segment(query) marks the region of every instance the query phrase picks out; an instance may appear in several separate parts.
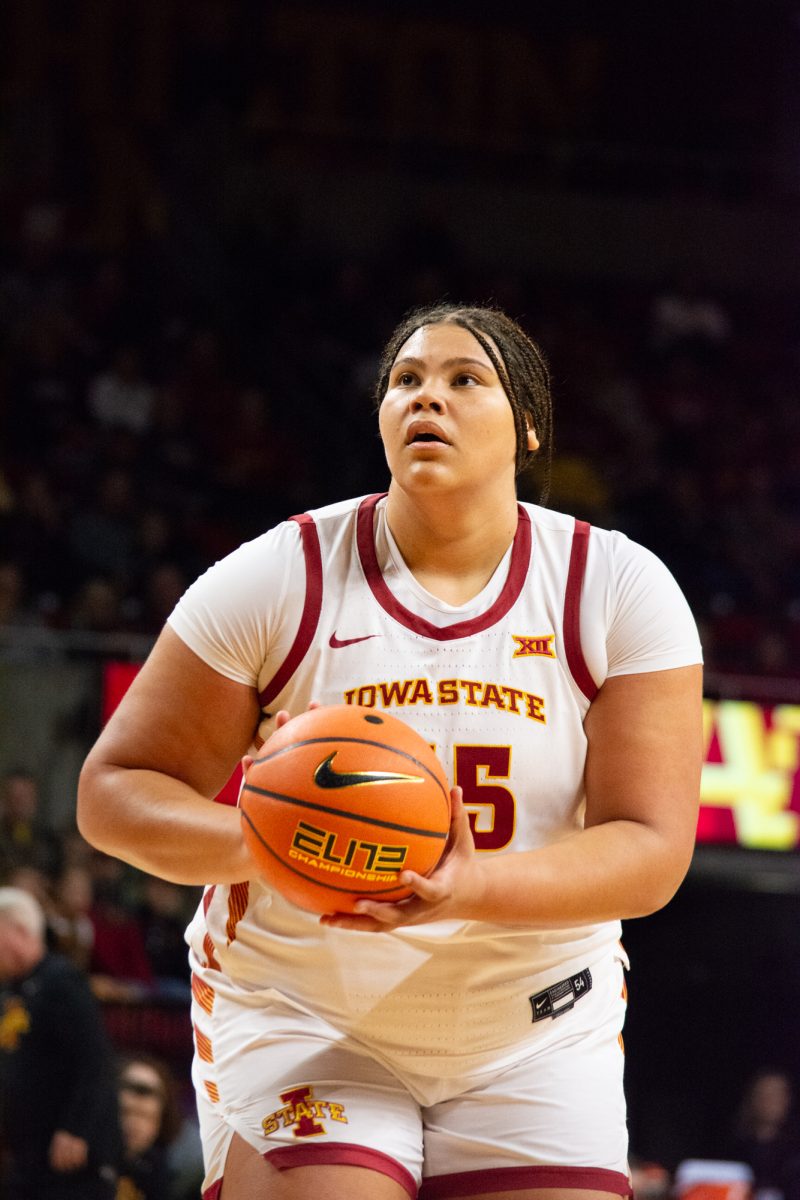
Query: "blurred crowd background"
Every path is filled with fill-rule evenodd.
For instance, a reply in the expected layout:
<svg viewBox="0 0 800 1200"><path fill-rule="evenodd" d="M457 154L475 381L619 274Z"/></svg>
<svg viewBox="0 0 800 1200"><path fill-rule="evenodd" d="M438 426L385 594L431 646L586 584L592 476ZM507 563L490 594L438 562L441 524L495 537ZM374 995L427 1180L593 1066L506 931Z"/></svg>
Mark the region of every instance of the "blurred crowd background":
<svg viewBox="0 0 800 1200"><path fill-rule="evenodd" d="M800 259L800 9L789 3L674 3L656 13L632 3L495 6L404 3L263 4L245 0L110 0L106 3L8 0L0 13L0 672L4 879L35 889L50 913L51 938L89 971L120 1045L161 1052L186 1082L184 921L197 896L139 875L88 850L72 829L75 769L100 724L100 671L108 656L139 662L188 582L228 550L294 512L387 485L371 396L381 344L409 306L442 298L500 304L540 342L552 363L557 443L550 505L628 534L661 555L682 584L702 628L710 694L793 702L800 694ZM673 1168L685 1154L723 1151L748 1079L771 1054L791 1096L798 1061L785 1012L765 1035L759 985L783 978L787 1005L800 993L796 898L693 892L690 885L673 921L654 919L631 1035L640 1052L631 1080L636 1152ZM744 1039L733 1004L717 1019L745 911L753 934L740 982L738 1015L762 1026L732 1059L717 1035ZM678 1073L666 1038L655 1045L667 1008L676 1028L689 1021L706 1056L693 1081ZM520 483L524 499L537 498L536 471ZM683 941L694 919L694 952Z"/></svg>
<svg viewBox="0 0 800 1200"><path fill-rule="evenodd" d="M493 32L473 19L447 21L400 15L388 4L345 9L280 15L260 4L108 4L105 12L41 1L7 9L3 171L0 180L0 385L2 397L0 620L7 625L155 634L187 581L222 553L297 509L384 486L386 474L370 413L377 352L408 306L442 297L498 302L521 320L550 356L555 384L558 452L551 504L636 536L664 557L685 587L701 623L710 669L771 676L789 674L800 649L800 419L796 293L763 277L733 285L717 254L703 254L695 229L677 254L664 253L656 211L644 245L619 246L616 270L588 260L560 270L563 250L526 259L524 228L516 261L477 254L449 216L442 175L454 192L488 179L518 190L522 178L537 195L527 220L540 222L544 187L553 243L571 236L557 216L577 195L620 194L623 202L733 205L752 214L751 236L769 238L760 204L793 181L764 164L774 92L763 33L717 4L682 28L678 10L664 54L684 48L674 77L652 83L651 110L634 121L626 108L644 84L618 77L621 29L565 13L501 31L474 78L458 57ZM407 33L411 91L428 124L428 137L393 128L394 93L380 89L380 38L395 38ZM506 158L492 140L503 128L495 77L524 38L532 51L519 85L532 111L508 115ZM360 181L360 203L332 190L323 226L294 190L323 188L330 170ZM518 214L484 210L473 217L476 235L491 243L500 225L512 245ZM317 56L330 27L341 32L329 55L331 111L319 113ZM459 128L458 91L484 88L484 129ZM690 87L684 75L703 64L697 33L728 54L717 74ZM371 202L385 209L380 229L359 238L360 211ZM641 61L628 49L628 70L651 71L651 48L639 29ZM585 237L607 238L598 213L587 206ZM417 175L420 193L409 206L409 179ZM328 236L336 225L352 227L348 238Z"/></svg>

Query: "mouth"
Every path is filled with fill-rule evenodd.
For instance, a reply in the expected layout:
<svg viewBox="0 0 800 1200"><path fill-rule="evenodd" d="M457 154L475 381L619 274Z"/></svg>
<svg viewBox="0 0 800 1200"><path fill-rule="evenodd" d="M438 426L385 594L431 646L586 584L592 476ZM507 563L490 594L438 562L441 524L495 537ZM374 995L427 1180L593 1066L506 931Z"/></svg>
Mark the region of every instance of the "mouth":
<svg viewBox="0 0 800 1200"><path fill-rule="evenodd" d="M449 445L449 442L437 425L431 422L413 422L407 431L406 440L406 445L420 446L425 445Z"/></svg>

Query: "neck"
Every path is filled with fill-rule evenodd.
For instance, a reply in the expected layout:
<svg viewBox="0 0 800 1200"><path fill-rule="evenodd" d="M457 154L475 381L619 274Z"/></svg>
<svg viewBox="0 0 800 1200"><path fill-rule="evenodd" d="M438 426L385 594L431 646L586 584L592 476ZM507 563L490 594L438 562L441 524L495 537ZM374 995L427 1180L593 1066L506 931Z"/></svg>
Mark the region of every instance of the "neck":
<svg viewBox="0 0 800 1200"><path fill-rule="evenodd" d="M407 566L422 585L439 598L454 604L466 603L485 587L513 540L518 522L516 497L513 493L499 503L444 505L440 497L412 498L392 484L389 491L386 514L389 527Z"/></svg>

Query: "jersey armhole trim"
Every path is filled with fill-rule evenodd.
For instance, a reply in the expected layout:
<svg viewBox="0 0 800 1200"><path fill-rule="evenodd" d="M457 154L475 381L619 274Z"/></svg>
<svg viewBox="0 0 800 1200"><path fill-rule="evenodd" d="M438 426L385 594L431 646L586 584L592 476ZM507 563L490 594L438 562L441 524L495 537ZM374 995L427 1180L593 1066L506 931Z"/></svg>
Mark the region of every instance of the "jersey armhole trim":
<svg viewBox="0 0 800 1200"><path fill-rule="evenodd" d="M313 518L308 514L301 514L288 518L298 524L300 533L306 573L306 588L304 605L299 626L293 644L280 667L258 696L261 704L265 709L287 684L308 650L317 628L322 605L323 584L321 551L317 529Z"/></svg>
<svg viewBox="0 0 800 1200"><path fill-rule="evenodd" d="M580 629L580 610L582 589L585 573L591 527L587 522L576 519L574 528L566 588L563 623L565 653L570 672L577 686L590 702L595 698L599 689L588 668L582 649Z"/></svg>

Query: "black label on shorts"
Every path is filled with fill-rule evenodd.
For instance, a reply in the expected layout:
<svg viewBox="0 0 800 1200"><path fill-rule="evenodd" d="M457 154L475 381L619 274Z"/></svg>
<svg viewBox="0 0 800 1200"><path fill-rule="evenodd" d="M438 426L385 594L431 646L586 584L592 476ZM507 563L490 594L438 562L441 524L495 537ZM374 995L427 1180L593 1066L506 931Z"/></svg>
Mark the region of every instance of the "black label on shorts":
<svg viewBox="0 0 800 1200"><path fill-rule="evenodd" d="M529 997L532 1010L532 1019L534 1023L549 1017L553 1019L572 1009L577 1000L592 989L592 977L589 968L584 970L536 994Z"/></svg>

